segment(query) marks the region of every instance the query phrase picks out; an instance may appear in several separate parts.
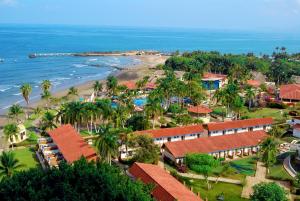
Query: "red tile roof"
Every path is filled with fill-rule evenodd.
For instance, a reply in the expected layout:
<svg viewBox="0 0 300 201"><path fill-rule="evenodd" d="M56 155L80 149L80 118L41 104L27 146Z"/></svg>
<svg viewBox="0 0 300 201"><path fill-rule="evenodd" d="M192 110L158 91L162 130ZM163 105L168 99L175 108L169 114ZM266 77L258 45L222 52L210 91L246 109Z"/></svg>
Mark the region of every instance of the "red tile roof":
<svg viewBox="0 0 300 201"><path fill-rule="evenodd" d="M199 105L197 106L192 106L188 108L188 111L192 113L201 114L207 114L212 112L212 110L204 106Z"/></svg>
<svg viewBox="0 0 300 201"><path fill-rule="evenodd" d="M201 125L191 125L187 126L178 127L170 128L165 128L150 130L146 130L134 132L137 134L148 134L153 138L167 137L174 136L178 136L190 134L194 134L204 132L203 126Z"/></svg>
<svg viewBox="0 0 300 201"><path fill-rule="evenodd" d="M224 122L220 122L208 123L207 125L207 129L210 131L216 131L233 129L242 128L252 127L262 125L269 125L273 123L273 119L271 117L269 118L256 118L241 120L230 121Z"/></svg>
<svg viewBox="0 0 300 201"><path fill-rule="evenodd" d="M151 82L148 82L145 86L144 88L151 89L155 89L156 88L156 84Z"/></svg>
<svg viewBox="0 0 300 201"><path fill-rule="evenodd" d="M280 92L279 97L283 99L296 100L300 100L300 84L288 84L286 85L282 85L280 88Z"/></svg>
<svg viewBox="0 0 300 201"><path fill-rule="evenodd" d="M220 79L225 80L227 77L227 75L221 74L216 74L207 72L205 73L204 73L202 78L205 79Z"/></svg>
<svg viewBox="0 0 300 201"><path fill-rule="evenodd" d="M248 79L247 84L256 88L258 88L261 84L262 83L258 80L249 80Z"/></svg>
<svg viewBox="0 0 300 201"><path fill-rule="evenodd" d="M89 160L96 160L97 158L96 152L94 150L91 146L87 144L81 136L76 131L70 124L67 124L48 132L53 141L57 146L59 150L62 154L64 158L67 162L71 163L77 160L82 156L83 156Z"/></svg>
<svg viewBox="0 0 300 201"><path fill-rule="evenodd" d="M119 85L124 86L126 86L129 90L133 90L137 88L136 83L133 81L125 81L127 82L123 82Z"/></svg>
<svg viewBox="0 0 300 201"><path fill-rule="evenodd" d="M129 168L129 173L134 177L138 179L147 184L151 183L156 185L152 193L153 197L157 200L162 201L172 201L176 200L181 201L202 201L202 199L198 197L172 176L163 169L156 165L140 163L135 163Z"/></svg>
<svg viewBox="0 0 300 201"><path fill-rule="evenodd" d="M164 148L176 158L180 158L184 157L187 153L212 153L220 151L224 151L236 149L246 147L251 147L256 146L262 142L267 136L265 131L251 131L253 132L248 132L237 134L231 134L219 136L202 138L196 138L198 139L184 141L168 142L164 144Z"/></svg>

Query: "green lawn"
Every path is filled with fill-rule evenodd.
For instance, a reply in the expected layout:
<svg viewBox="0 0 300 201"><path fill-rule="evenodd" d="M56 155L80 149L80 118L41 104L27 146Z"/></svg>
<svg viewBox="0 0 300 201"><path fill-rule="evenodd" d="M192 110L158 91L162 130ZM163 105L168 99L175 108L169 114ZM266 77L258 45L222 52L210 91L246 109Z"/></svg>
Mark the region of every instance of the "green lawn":
<svg viewBox="0 0 300 201"><path fill-rule="evenodd" d="M20 163L24 165L25 166L19 169L24 170L31 168L39 166L39 164L36 158L35 153L32 149L33 148L24 148L20 149L13 150L13 153L14 151L16 157L20 162Z"/></svg>
<svg viewBox="0 0 300 201"><path fill-rule="evenodd" d="M224 194L225 201L227 200L230 201L245 201L248 199L245 199L241 198L242 186L240 185L231 184L219 182L218 183L212 182L210 182L210 183L212 187L208 192L207 190L207 186L205 181L203 180L197 180L193 179L193 180L185 178L182 178L185 182L187 186L192 187L194 192L197 194L199 192L202 199L205 200L206 196L208 199L208 201L217 201L216 197L222 193Z"/></svg>
<svg viewBox="0 0 300 201"><path fill-rule="evenodd" d="M247 157L249 158L238 159L240 160L235 160L230 162L231 167L232 167L238 171L240 173L248 176L252 176L254 175L256 170L256 166L257 158L255 157Z"/></svg>
<svg viewBox="0 0 300 201"><path fill-rule="evenodd" d="M285 170L282 164L283 163L281 163L274 165L275 166L269 168L269 172L268 177L272 179L279 180L291 180L293 179Z"/></svg>
<svg viewBox="0 0 300 201"><path fill-rule="evenodd" d="M283 109L265 108L260 108L254 111L248 112L245 114L242 115L244 116L248 116L250 118L257 118L272 117L277 121L281 121L285 119L283 115L285 113L283 112L288 112L288 109Z"/></svg>

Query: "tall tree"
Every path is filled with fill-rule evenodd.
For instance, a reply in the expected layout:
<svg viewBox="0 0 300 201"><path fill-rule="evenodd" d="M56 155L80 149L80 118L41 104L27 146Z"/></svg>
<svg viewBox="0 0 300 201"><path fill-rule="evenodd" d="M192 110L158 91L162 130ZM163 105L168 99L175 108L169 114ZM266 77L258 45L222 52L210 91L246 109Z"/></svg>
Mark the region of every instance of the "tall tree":
<svg viewBox="0 0 300 201"><path fill-rule="evenodd" d="M14 138L17 139L19 138L19 129L17 125L18 124L12 123L10 124L8 124L4 126L4 130L3 130L6 140L10 142L10 145L12 148L13 149Z"/></svg>
<svg viewBox="0 0 300 201"><path fill-rule="evenodd" d="M52 86L52 84L50 80L43 80L41 84L41 88L44 94L46 91L50 91L50 90Z"/></svg>
<svg viewBox="0 0 300 201"><path fill-rule="evenodd" d="M68 95L74 96L78 96L78 89L74 87L70 87L68 93Z"/></svg>
<svg viewBox="0 0 300 201"><path fill-rule="evenodd" d="M98 81L95 81L95 83L93 85L94 92L96 96L96 98L103 89L103 84Z"/></svg>
<svg viewBox="0 0 300 201"><path fill-rule="evenodd" d="M108 76L107 78L106 85L108 92L111 95L117 95L118 83L118 81L116 77L112 76Z"/></svg>
<svg viewBox="0 0 300 201"><path fill-rule="evenodd" d="M29 103L29 97L32 91L32 88L30 84L28 83L24 84L20 87L20 90L24 99L26 101L27 107Z"/></svg>
<svg viewBox="0 0 300 201"><path fill-rule="evenodd" d="M41 125L40 127L42 131L42 134L46 135L44 134L48 133L46 132L53 129L57 127L55 123L55 116L52 112L48 111L46 111L43 116L41 121Z"/></svg>
<svg viewBox="0 0 300 201"><path fill-rule="evenodd" d="M255 97L255 93L252 87L247 87L245 93L245 98L248 103L248 109L250 110L251 107L254 99Z"/></svg>
<svg viewBox="0 0 300 201"><path fill-rule="evenodd" d="M20 168L24 166L25 165L20 164L19 160L17 159L16 158L14 153L12 152L5 152L4 150L0 156L0 176L9 177L9 178L13 176L17 171Z"/></svg>
<svg viewBox="0 0 300 201"><path fill-rule="evenodd" d="M260 149L262 160L266 165L268 168L273 165L276 161L276 157L278 153L278 143L274 137L268 137L268 138L264 140L261 144L261 149Z"/></svg>
<svg viewBox="0 0 300 201"><path fill-rule="evenodd" d="M13 119L14 120L18 123L20 122L20 116L24 114L24 112L22 108L19 104L13 104L8 110L8 117Z"/></svg>
<svg viewBox="0 0 300 201"><path fill-rule="evenodd" d="M161 105L161 100L157 98L153 98L149 97L147 101L147 103L145 107L145 110L148 115L152 117L153 121L152 120L152 124L153 130L155 127L155 120L162 114L163 110L162 106Z"/></svg>
<svg viewBox="0 0 300 201"><path fill-rule="evenodd" d="M118 150L119 146L118 141L119 137L118 134L118 130L112 128L111 125L101 125L99 131L100 132L96 132L96 140L95 144L97 148L99 153L100 153L101 159L111 165L111 163L112 157L116 157L118 154Z"/></svg>

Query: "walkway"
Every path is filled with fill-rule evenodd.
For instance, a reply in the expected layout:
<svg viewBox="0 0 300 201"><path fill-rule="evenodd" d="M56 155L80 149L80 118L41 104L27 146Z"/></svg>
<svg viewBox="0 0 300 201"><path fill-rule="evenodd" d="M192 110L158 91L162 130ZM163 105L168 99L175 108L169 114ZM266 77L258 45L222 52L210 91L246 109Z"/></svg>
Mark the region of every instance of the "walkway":
<svg viewBox="0 0 300 201"><path fill-rule="evenodd" d="M290 163L291 157L289 156L285 158L283 164L284 169L286 170L291 177L295 178L297 176L297 172L295 171L291 165L291 161Z"/></svg>
<svg viewBox="0 0 300 201"><path fill-rule="evenodd" d="M257 162L257 168L255 176L247 176L246 179L246 183L244 187L243 188L242 194L241 196L245 198L250 198L250 196L253 192L252 186L253 188L253 186L262 182L275 182L281 186L286 190L289 192L290 190L290 183L286 181L280 181L268 179L266 177L267 173L267 169L266 168L263 164L262 162ZM291 196L290 193L289 196Z"/></svg>
<svg viewBox="0 0 300 201"><path fill-rule="evenodd" d="M209 182L210 181L214 181L215 182L217 181L226 183L237 184L241 184L243 183L239 180L236 180L227 178L219 177L220 178L216 177L208 177ZM177 173L181 176L186 177L193 179L201 179L201 180L205 179L204 176L196 174L188 173L179 173L179 172Z"/></svg>

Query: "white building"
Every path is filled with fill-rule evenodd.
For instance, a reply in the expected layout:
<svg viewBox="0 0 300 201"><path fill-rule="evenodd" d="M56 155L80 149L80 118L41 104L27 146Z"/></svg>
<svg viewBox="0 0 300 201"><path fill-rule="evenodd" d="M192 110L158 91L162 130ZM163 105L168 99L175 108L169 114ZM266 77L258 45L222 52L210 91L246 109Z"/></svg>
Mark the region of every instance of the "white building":
<svg viewBox="0 0 300 201"><path fill-rule="evenodd" d="M266 131L271 130L271 126L273 122L273 118L255 118L253 119L239 120L223 122L218 122L210 123L206 125L208 132L208 136L218 136L230 134L240 133L263 130Z"/></svg>
<svg viewBox="0 0 300 201"><path fill-rule="evenodd" d="M139 131L135 132L135 134L145 134L151 136L153 139L155 144L157 144L161 146L165 143L168 142L180 141L185 140L190 140L205 136L206 136L204 129L202 125L189 125L187 126L178 127L172 128L165 128L149 130Z"/></svg>
<svg viewBox="0 0 300 201"><path fill-rule="evenodd" d="M18 135L14 136L12 136L8 139L9 143L14 144L19 143L27 139L28 138L26 129L24 125L23 124L19 124L18 127L18 131L19 131Z"/></svg>

